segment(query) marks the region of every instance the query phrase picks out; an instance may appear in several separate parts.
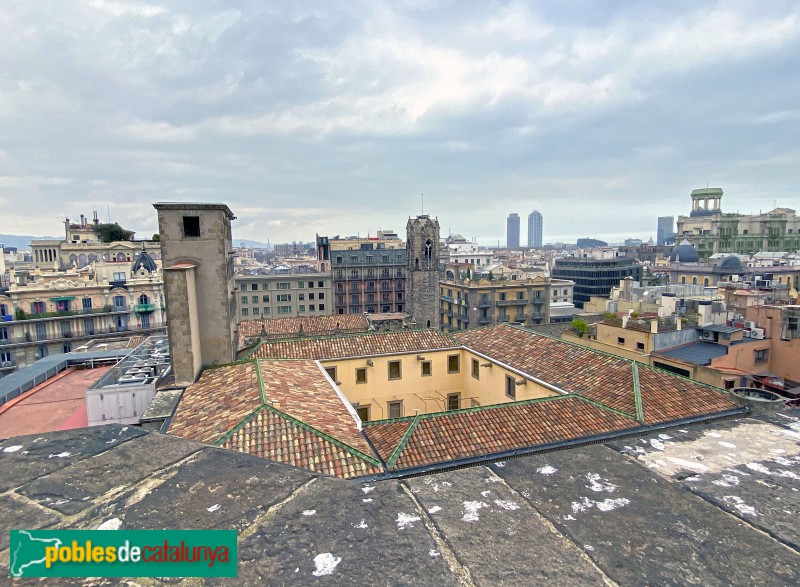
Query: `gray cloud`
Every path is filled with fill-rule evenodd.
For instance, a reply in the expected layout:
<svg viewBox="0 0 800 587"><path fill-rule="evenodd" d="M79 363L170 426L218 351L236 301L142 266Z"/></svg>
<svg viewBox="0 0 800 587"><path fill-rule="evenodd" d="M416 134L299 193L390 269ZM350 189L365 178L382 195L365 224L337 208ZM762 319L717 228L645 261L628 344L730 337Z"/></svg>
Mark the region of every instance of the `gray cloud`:
<svg viewBox="0 0 800 587"><path fill-rule="evenodd" d="M348 3L335 7L317 3L205 2L14 2L0 4L0 201L4 201L4 232L54 234L62 217L96 209L145 234L155 231L154 200L223 200L238 214L235 237L277 241L312 238L314 233L347 234L402 227L407 216L419 212L420 193L425 193L426 211L439 216L444 228L493 242L504 237L505 215L538 209L545 213L545 240L571 240L582 235L647 238L655 232L655 216L688 212L688 191L707 182L725 188L724 208L746 212L795 203L800 170L797 58L800 53L800 12L793 2L633 3L609 7L606 2L546 3L498 2L469 5L451 2Z"/></svg>

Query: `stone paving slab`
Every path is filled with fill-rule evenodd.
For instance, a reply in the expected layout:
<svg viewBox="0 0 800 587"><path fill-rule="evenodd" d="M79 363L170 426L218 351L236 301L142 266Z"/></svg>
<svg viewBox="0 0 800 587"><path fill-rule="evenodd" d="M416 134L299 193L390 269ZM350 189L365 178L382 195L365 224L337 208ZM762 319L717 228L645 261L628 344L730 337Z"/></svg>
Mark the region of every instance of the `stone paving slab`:
<svg viewBox="0 0 800 587"><path fill-rule="evenodd" d="M630 458L602 445L596 445L507 461L502 468L493 464L492 469L518 491L562 532L583 548L601 569L618 584L697 585L787 585L800 583L800 556L774 540L687 491L678 484L649 470Z"/></svg>
<svg viewBox="0 0 800 587"><path fill-rule="evenodd" d="M410 479L407 482L413 493L425 507L435 524L447 538L459 560L468 568L475 583L481 585L597 585L603 583L603 576L574 544L553 532L545 521L522 496L504 483L501 478L485 467L474 467L457 471ZM535 557L530 551L535 544Z"/></svg>
<svg viewBox="0 0 800 587"><path fill-rule="evenodd" d="M284 505L277 513L240 544L239 580L246 585L324 584L335 585L458 585L458 580L450 571L436 543L428 531L414 502L403 490L398 480L367 484L321 478ZM226 581L212 581L207 584L224 586Z"/></svg>
<svg viewBox="0 0 800 587"><path fill-rule="evenodd" d="M9 495L0 495L0 552L9 547L9 530L16 529L24 530L45 528L57 523L60 518L55 514L27 504Z"/></svg>
<svg viewBox="0 0 800 587"><path fill-rule="evenodd" d="M305 470L287 467L233 451L215 448L205 448L178 468L176 472L162 483L146 491L144 495L123 495L91 513L94 523L100 524L107 519L117 517L122 521L122 528L139 529L234 529L240 531L252 523L257 516L288 497L300 487L318 476Z"/></svg>
<svg viewBox="0 0 800 587"><path fill-rule="evenodd" d="M66 515L73 515L92 505L92 500L114 488L124 489L201 449L206 445L190 442L159 434L149 434L145 436L133 438L112 451L107 451L88 459L84 459L31 482L17 490L18 493Z"/></svg>
<svg viewBox="0 0 800 587"><path fill-rule="evenodd" d="M0 475L0 492L23 485L34 479L70 465L80 460L88 458L107 451L129 440L147 434L143 430L134 427L117 425L108 425L81 429L55 432L39 435L19 436L0 443L0 471L10 471L11 473Z"/></svg>

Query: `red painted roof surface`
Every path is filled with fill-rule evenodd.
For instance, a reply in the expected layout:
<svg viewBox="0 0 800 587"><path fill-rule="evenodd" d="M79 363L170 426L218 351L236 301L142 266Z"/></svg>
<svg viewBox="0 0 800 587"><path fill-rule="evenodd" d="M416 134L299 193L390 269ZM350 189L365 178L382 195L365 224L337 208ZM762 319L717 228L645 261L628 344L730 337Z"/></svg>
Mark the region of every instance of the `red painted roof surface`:
<svg viewBox="0 0 800 587"><path fill-rule="evenodd" d="M84 427L88 425L85 395L86 389L101 377L111 367L100 367L95 369L73 370L46 381L0 408L0 438L7 438L11 436L33 434Z"/></svg>

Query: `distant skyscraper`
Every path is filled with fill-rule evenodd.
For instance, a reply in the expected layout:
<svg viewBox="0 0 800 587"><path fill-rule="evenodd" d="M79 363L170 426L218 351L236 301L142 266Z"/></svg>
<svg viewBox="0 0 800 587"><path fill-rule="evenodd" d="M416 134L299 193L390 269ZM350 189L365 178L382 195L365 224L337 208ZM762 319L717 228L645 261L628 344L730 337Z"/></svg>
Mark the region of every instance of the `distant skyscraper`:
<svg viewBox="0 0 800 587"><path fill-rule="evenodd" d="M673 245L675 240L674 221L674 216L667 216L663 217L658 217L657 240L657 246L663 246L669 243Z"/></svg>
<svg viewBox="0 0 800 587"><path fill-rule="evenodd" d="M528 216L528 248L538 248L542 246L543 234L543 217L541 213L535 210Z"/></svg>
<svg viewBox="0 0 800 587"><path fill-rule="evenodd" d="M520 219L517 213L510 213L507 219L507 248L512 249L520 247Z"/></svg>

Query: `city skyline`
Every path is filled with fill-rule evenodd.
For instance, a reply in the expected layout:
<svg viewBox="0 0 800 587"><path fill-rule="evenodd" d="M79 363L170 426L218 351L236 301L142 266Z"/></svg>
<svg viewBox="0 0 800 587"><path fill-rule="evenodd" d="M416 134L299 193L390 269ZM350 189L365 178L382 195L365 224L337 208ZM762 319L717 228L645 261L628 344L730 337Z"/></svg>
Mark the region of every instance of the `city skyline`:
<svg viewBox="0 0 800 587"><path fill-rule="evenodd" d="M275 9L239 2L217 7L187 3L148 6L124 2L6 4L0 7L0 45L3 64L0 116L4 140L0 145L0 203L4 212L4 233L57 236L64 217L94 210L145 237L157 232L148 202L198 200L226 203L238 211L233 238L283 242L324 234L355 234L380 227L396 229L423 209L440 219L443 236L453 231L488 245L504 240L502 219L537 193L537 209L549 220L545 242L570 242L587 235L611 242L654 238L657 217L688 214L690 191L708 184L725 189L724 211L751 213L794 204L800 173L798 81L791 57L800 51L800 11L795 3L636 4L617 7L587 0L579 10L557 4L532 7L513 2L463 7L456 15L448 3L365 4L342 7L299 4Z"/></svg>

